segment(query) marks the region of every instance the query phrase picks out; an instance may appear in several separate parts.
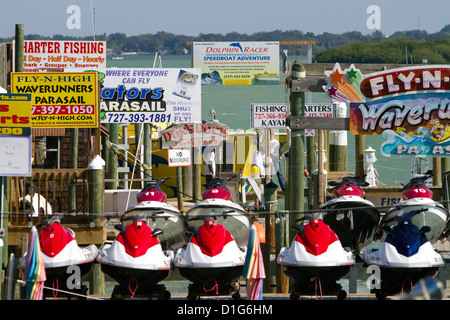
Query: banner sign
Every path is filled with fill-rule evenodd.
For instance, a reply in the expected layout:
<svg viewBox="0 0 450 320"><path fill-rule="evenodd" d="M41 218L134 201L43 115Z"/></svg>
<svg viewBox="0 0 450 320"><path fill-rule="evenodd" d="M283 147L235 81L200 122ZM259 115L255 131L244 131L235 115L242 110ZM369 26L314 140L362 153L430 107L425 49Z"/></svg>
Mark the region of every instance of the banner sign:
<svg viewBox="0 0 450 320"><path fill-rule="evenodd" d="M39 73L11 73L11 89L13 93L21 93L32 94L31 116L32 120L32 127L41 128L93 128L98 127L98 95L97 72L64 73L60 72L53 73L45 72Z"/></svg>
<svg viewBox="0 0 450 320"><path fill-rule="evenodd" d="M251 128L275 128L286 129L286 115L287 109L286 104L251 104Z"/></svg>
<svg viewBox="0 0 450 320"><path fill-rule="evenodd" d="M160 149L174 149L209 146L218 146L227 139L228 131L228 127L224 124L214 121L206 121L201 123L197 123L175 124L166 128L160 132L161 142Z"/></svg>
<svg viewBox="0 0 450 320"><path fill-rule="evenodd" d="M32 97L31 94L14 94L0 93L0 137L5 135L22 136L27 136L31 135L31 101Z"/></svg>
<svg viewBox="0 0 450 320"><path fill-rule="evenodd" d="M193 42L193 67L201 69L202 74L201 76L202 84L207 85L234 85L279 84L279 42Z"/></svg>
<svg viewBox="0 0 450 320"><path fill-rule="evenodd" d="M75 68L79 70L98 69L106 68L106 41L60 41L38 40L24 40L24 51L23 72L36 72L43 69L60 69Z"/></svg>
<svg viewBox="0 0 450 320"><path fill-rule="evenodd" d="M128 69L114 68L106 70L103 79L103 87L101 92L100 113L101 123L184 123L201 122L201 92L200 69L182 69L172 68L168 69L158 68L153 69L133 68Z"/></svg>
<svg viewBox="0 0 450 320"><path fill-rule="evenodd" d="M334 69L329 75L329 82L326 90L329 97L335 100L346 102L350 102L350 131L354 134L375 134L382 135L386 140L381 147L381 153L386 156L432 156L439 157L450 156L450 66L432 66L428 65L400 68L372 74L363 77L358 69L351 65L349 69L342 71L337 63Z"/></svg>

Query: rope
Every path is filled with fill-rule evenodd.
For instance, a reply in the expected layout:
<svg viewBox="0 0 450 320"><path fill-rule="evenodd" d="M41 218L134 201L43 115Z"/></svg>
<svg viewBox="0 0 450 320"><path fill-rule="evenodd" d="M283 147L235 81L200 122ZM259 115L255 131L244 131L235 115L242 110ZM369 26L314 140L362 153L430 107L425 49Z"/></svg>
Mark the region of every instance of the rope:
<svg viewBox="0 0 450 320"><path fill-rule="evenodd" d="M128 288L131 294L131 297L129 298L133 299L138 288L138 283L136 279L136 278L132 277L134 278L130 278L129 283L129 284ZM136 284L134 290L131 289L131 281L134 280Z"/></svg>
<svg viewBox="0 0 450 320"><path fill-rule="evenodd" d="M205 292L209 292L215 289L215 293L217 296L218 292L218 284L216 280L216 279L211 277L211 278L208 279L203 285L203 289ZM210 280L214 280L214 286L210 289L206 289L205 287Z"/></svg>
<svg viewBox="0 0 450 320"><path fill-rule="evenodd" d="M413 286L413 285L412 281L410 277L408 277L404 279L402 283L402 288L401 292L403 293L404 287L406 281L409 280L410 286L410 290L412 290Z"/></svg>
<svg viewBox="0 0 450 320"><path fill-rule="evenodd" d="M60 288L59 287L59 283L58 278L55 277L53 280L53 287L52 292L54 300L58 299L57 298L58 291L53 289L55 289L55 282L56 284L56 289Z"/></svg>
<svg viewBox="0 0 450 320"><path fill-rule="evenodd" d="M313 276L315 277L311 278L311 282L314 281L315 283L315 294L316 300L319 300L317 297L317 290L319 287L320 293L320 300L322 300L323 300L323 297L321 283L320 278L317 276Z"/></svg>
<svg viewBox="0 0 450 320"><path fill-rule="evenodd" d="M44 290L45 289L51 290L70 295L82 297L88 299L100 300L104 300L105 299L99 298L97 298L86 295L76 293L59 289L51 288L52 287L43 286ZM25 281L18 279L12 279L8 277L5 277L5 279L7 279L15 281L20 284L26 284L26 281Z"/></svg>

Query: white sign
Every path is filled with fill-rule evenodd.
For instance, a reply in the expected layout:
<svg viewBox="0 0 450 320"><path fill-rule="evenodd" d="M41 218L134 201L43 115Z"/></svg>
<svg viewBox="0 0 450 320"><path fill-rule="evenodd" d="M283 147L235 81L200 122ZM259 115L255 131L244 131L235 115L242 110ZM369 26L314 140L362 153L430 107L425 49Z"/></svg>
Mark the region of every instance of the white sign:
<svg viewBox="0 0 450 320"><path fill-rule="evenodd" d="M337 105L336 103L318 103L316 104L305 104L304 107L304 116L307 117L336 117L336 113Z"/></svg>
<svg viewBox="0 0 450 320"><path fill-rule="evenodd" d="M0 176L31 176L31 161L32 157L31 148L31 136L2 136L0 139L0 150L2 150L2 155L0 158Z"/></svg>
<svg viewBox="0 0 450 320"><path fill-rule="evenodd" d="M100 113L101 123L188 123L201 122L201 92L200 69L155 68L151 69L137 68L107 68L104 74L103 85L101 92Z"/></svg>
<svg viewBox="0 0 450 320"><path fill-rule="evenodd" d="M336 117L337 104L335 103L320 103L316 104L305 104L304 107L304 116L307 117ZM305 129L305 136L309 137L314 136L315 136L315 129Z"/></svg>
<svg viewBox="0 0 450 320"><path fill-rule="evenodd" d="M256 85L279 84L279 42L193 42L193 67L202 69L202 84L207 85Z"/></svg>
<svg viewBox="0 0 450 320"><path fill-rule="evenodd" d="M191 154L189 149L169 149L168 152L168 166L171 167L190 166L191 164Z"/></svg>
<svg viewBox="0 0 450 320"><path fill-rule="evenodd" d="M286 104L251 104L251 128L279 128L283 129L286 128L286 116L287 108Z"/></svg>

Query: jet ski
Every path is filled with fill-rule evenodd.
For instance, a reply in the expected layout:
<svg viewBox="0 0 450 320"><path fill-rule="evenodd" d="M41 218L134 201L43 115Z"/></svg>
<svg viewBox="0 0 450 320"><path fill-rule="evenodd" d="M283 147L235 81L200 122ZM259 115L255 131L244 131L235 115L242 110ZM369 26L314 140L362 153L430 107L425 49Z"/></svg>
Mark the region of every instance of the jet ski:
<svg viewBox="0 0 450 320"><path fill-rule="evenodd" d="M435 251L426 235L430 228L427 226L418 227L412 221L413 216L421 214L425 210L409 211L408 214L394 216L392 220L396 223L393 227L386 225L382 228L386 235L385 239L382 243L380 249L366 249L363 255L363 258L366 264L380 267L379 278L380 282L373 284L372 292L376 294L377 298L382 299L389 295L393 295L404 291L408 292L412 290L414 284L421 279L435 276L438 272L440 267L444 265L443 257Z"/></svg>
<svg viewBox="0 0 450 320"><path fill-rule="evenodd" d="M166 179L154 180L147 182L143 189L137 195L137 204L130 206L125 212L122 218L125 222L129 216L136 216L143 220L154 229L159 228L165 232L158 237L163 250L175 250L183 246L187 241L185 232L187 227L186 221L183 215L179 212L177 208L167 203L167 194L161 189L161 185L167 178Z"/></svg>
<svg viewBox="0 0 450 320"><path fill-rule="evenodd" d="M62 225L60 219L55 217L51 219L43 221L38 227L42 227L39 237L42 255L47 279L44 284L45 287L44 294L46 296L50 295L56 298L61 290L82 295L86 295L88 290L86 285L82 285L81 279L89 273L94 262L98 254L98 249L94 244L83 248L79 247L75 238L75 234L73 230ZM74 274L79 275L79 283L74 283ZM54 288L50 294L47 288ZM22 259L22 265L26 258L26 254Z"/></svg>
<svg viewBox="0 0 450 320"><path fill-rule="evenodd" d="M188 294L187 298L191 300L201 296L218 295L231 295L235 300L240 298L239 289L240 291L238 279L242 276L245 262L247 247L239 247L230 232L221 224L217 223L217 216L213 217L205 217L202 224L197 228L190 227L189 232L192 236L186 247L178 250L174 260L174 266L178 269L181 276L187 279L191 282L188 288Z"/></svg>
<svg viewBox="0 0 450 320"><path fill-rule="evenodd" d="M361 177L353 177L349 176L343 178L341 182L331 181L327 184L334 186L333 190L334 198L324 203L319 212L312 214L314 218L322 219L336 234L344 247L349 247L352 251L356 252L371 243L380 219L380 213L373 203L368 200L364 199L364 192L360 186L367 186L368 182L357 182Z"/></svg>
<svg viewBox="0 0 450 320"><path fill-rule="evenodd" d="M243 207L231 200L231 192L226 186L226 180L218 178L211 180L206 190L202 194L202 201L195 204L192 208L187 211L185 216L191 227L199 228L202 223L203 219L193 219L205 216L212 216L217 218L217 222L225 226L239 246L247 246L251 223L251 218Z"/></svg>
<svg viewBox="0 0 450 320"><path fill-rule="evenodd" d="M337 282L340 279L345 276L350 272L350 268L355 262L354 256L350 249L344 249L336 234L329 226L319 219L312 219L309 223L303 226L297 224L293 226L293 230L297 233L289 248L283 247L277 257L277 263L281 265L284 273L290 278L294 280L290 289L292 301L302 295L318 294L317 290L326 295L334 294L340 299L345 299L347 294Z"/></svg>
<svg viewBox="0 0 450 320"><path fill-rule="evenodd" d="M155 296L159 299L170 299L170 293L163 284L157 284L168 277L170 271L173 267L173 260L174 254L172 250L163 250L158 237L162 234L163 230L159 229L153 229L144 221L135 216L131 216L128 218L134 222L125 227L121 224L115 226L120 232L114 241L110 244L106 244L103 249L99 253L97 260L101 265L101 270L118 283L112 292L111 299L120 299L127 296L132 298L136 295L143 295L151 298Z"/></svg>
<svg viewBox="0 0 450 320"><path fill-rule="evenodd" d="M380 239L384 235L381 228L386 225L390 225L394 224L393 219L396 216L408 215L410 212L414 212L420 209L420 214L414 215L411 221L420 228L423 226L428 226L430 230L426 234L429 241L433 244L444 236L445 232L449 229L449 211L440 203L433 200L433 192L426 186L425 181L432 176L432 173L428 173L424 175L412 178L401 190L403 200L399 202L385 213L380 223L376 237ZM392 221L389 223L386 221Z"/></svg>

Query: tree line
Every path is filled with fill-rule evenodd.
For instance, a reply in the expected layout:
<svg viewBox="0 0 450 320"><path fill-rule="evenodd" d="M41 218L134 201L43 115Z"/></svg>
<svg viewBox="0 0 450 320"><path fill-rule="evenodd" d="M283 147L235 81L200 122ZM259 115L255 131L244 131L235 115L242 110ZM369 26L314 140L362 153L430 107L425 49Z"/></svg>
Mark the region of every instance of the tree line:
<svg viewBox="0 0 450 320"><path fill-rule="evenodd" d="M162 31L152 34L148 33L134 36L127 36L123 33L104 34L96 35L96 41L106 41L113 54L118 55L124 52L132 52L152 54L158 51L164 54L190 54L192 47L187 42L241 41L316 41L313 50L315 62L392 63L420 63L424 61L435 64L450 63L450 24L438 32L429 34L422 30L400 31L388 36L379 31L366 35L356 31L336 34L326 32L316 35L311 32L304 32L297 30L284 31L278 30L267 32L259 32L248 35L236 32L221 34L209 33L196 36L177 35ZM52 38L34 34L25 35L25 40L93 40L93 36L85 37L72 37L55 34ZM281 50L287 49L290 56L306 55L306 46L290 46L281 46ZM12 38L0 38L0 42L11 42Z"/></svg>

